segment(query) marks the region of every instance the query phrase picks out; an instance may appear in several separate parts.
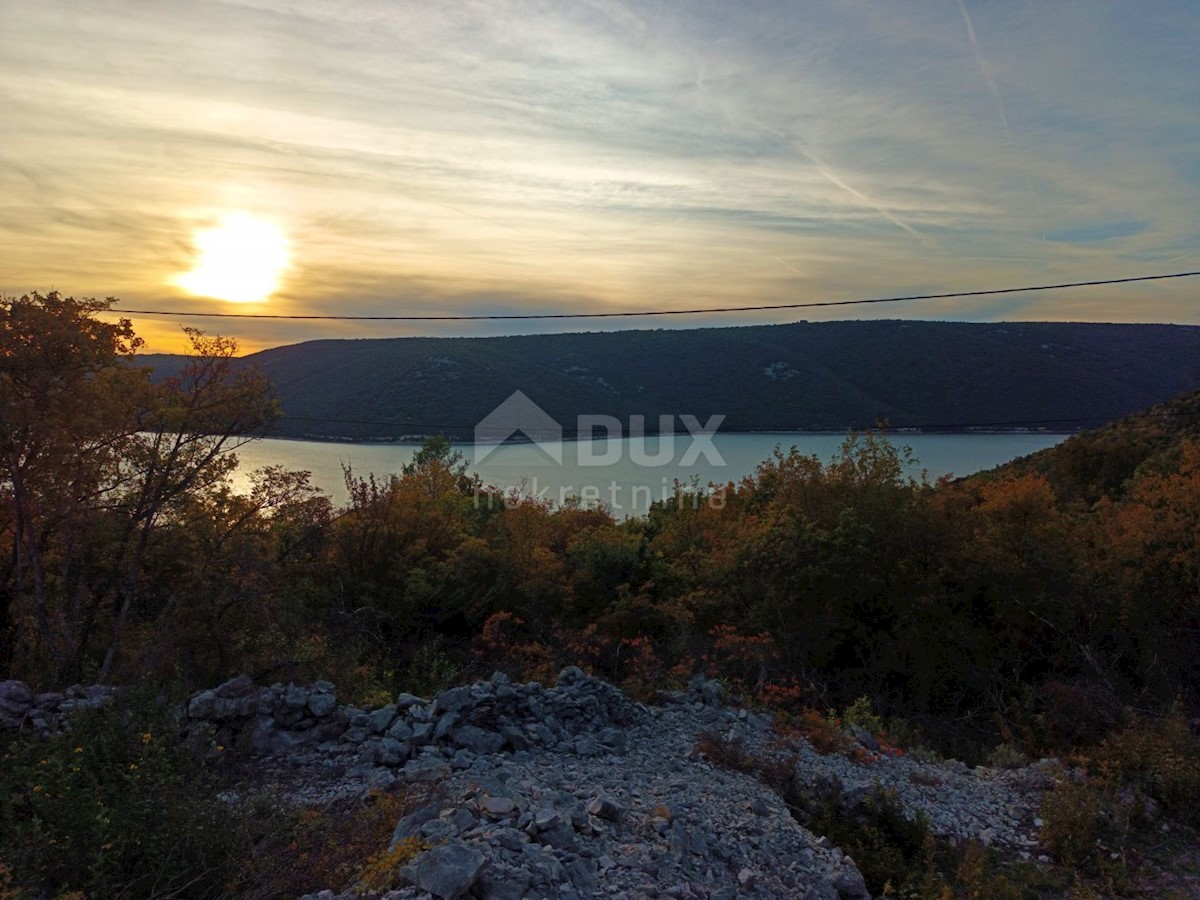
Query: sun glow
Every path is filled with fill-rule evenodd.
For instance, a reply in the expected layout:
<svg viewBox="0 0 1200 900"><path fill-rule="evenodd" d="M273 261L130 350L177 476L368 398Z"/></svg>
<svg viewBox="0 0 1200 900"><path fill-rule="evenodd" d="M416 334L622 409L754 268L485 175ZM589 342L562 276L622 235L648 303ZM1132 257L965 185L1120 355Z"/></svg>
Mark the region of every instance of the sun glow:
<svg viewBox="0 0 1200 900"><path fill-rule="evenodd" d="M173 283L192 294L241 303L262 302L277 290L280 279L289 262L288 241L282 231L271 222L244 212L225 214L214 227L196 230L193 237L196 254L192 270L172 278Z"/></svg>

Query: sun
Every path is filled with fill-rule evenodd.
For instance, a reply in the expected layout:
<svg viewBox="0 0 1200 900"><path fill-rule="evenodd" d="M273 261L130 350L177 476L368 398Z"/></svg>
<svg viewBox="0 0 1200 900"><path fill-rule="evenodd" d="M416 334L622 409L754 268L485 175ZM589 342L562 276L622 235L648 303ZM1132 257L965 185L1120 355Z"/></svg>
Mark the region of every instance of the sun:
<svg viewBox="0 0 1200 900"><path fill-rule="evenodd" d="M192 270L175 276L171 281L191 294L240 303L255 303L264 301L276 291L281 277L289 262L289 243L283 232L272 222L245 212L235 212L223 215L215 226L196 230L192 238L196 253Z"/></svg>

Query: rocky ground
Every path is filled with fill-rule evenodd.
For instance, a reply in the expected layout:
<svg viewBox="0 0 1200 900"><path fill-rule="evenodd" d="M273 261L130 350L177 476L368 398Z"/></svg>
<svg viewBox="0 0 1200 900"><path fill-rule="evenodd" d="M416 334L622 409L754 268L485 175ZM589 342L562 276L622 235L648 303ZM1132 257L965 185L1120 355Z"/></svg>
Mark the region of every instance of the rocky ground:
<svg viewBox="0 0 1200 900"><path fill-rule="evenodd" d="M291 802L315 805L388 787L398 780L435 786L437 798L398 823L392 845L411 838L427 846L402 872L408 887L386 893L393 900L416 898L809 898L813 900L855 900L869 896L856 865L830 841L799 826L777 793L751 776L719 768L696 749L702 734L733 741L762 758L788 759L796 782L817 795L835 792L849 811L879 785L894 792L909 814L925 813L933 832L955 841L974 839L1022 859L1037 854L1037 809L1057 767L1048 761L1018 770L1000 771L863 752L859 763L842 754L820 755L800 737L781 744L767 716L724 705L716 682L695 681L687 693L664 694L654 706L633 703L613 686L572 669L564 670L554 687L511 683L502 675L425 700L405 694L378 710L338 706L332 685L255 687L245 678L195 696L188 707L188 730L197 750L240 747L286 777ZM354 896L347 886L332 886L317 897Z"/></svg>

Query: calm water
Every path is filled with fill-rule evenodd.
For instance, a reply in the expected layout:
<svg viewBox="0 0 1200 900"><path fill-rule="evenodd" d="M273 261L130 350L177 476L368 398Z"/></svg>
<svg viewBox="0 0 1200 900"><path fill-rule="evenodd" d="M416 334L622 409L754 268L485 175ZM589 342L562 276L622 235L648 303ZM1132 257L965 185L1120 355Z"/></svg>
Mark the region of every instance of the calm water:
<svg viewBox="0 0 1200 900"><path fill-rule="evenodd" d="M673 446L648 437L643 445L629 438L618 441L565 442L541 445L516 444L455 447L486 484L530 494L558 503L572 496L605 503L619 516L643 514L653 500L672 496L674 480L724 483L748 475L779 446L786 450L794 445L802 452L829 461L845 439L845 434L716 434L708 445L692 442L688 435L675 436ZM341 465L350 465L356 474L384 476L397 472L412 459L417 446L392 444L347 444L264 439L238 450L241 466L235 480L239 488L247 486L249 471L270 465L311 471L314 483L340 504L347 499ZM946 474L967 475L1059 443L1067 434L908 434L890 438L895 444L911 446L918 463L912 474L926 470L931 480Z"/></svg>

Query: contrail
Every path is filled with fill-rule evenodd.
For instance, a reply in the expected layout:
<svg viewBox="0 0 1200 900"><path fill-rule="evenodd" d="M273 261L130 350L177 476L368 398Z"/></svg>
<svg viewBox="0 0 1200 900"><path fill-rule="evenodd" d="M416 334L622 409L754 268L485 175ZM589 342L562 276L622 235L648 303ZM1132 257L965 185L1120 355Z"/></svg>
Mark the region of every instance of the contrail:
<svg viewBox="0 0 1200 900"><path fill-rule="evenodd" d="M874 210L888 221L905 231L921 242L926 247L936 246L936 242L914 228L887 209L876 203L867 196L844 181L818 157L798 145L797 148L814 163L819 174L831 183L849 193Z"/></svg>
<svg viewBox="0 0 1200 900"><path fill-rule="evenodd" d="M975 57L982 76L995 103L1006 135L1010 145L1015 149L1016 145L1004 99L988 65L980 45L964 0L957 0L958 4ZM1026 184L1041 228L1042 240L1046 241L1046 227L1040 201L1030 178L1026 175Z"/></svg>
<svg viewBox="0 0 1200 900"><path fill-rule="evenodd" d="M958 5L966 27L967 33L983 78L997 106L1008 140L1013 143L1013 137L1004 100L987 64L976 35L972 21L966 8L964 0L958 0Z"/></svg>
<svg viewBox="0 0 1200 900"><path fill-rule="evenodd" d="M936 241L918 231L889 210L878 204L868 196L847 183L823 160L807 148L801 140L785 133L778 129L751 116L742 114L750 123L790 143L795 149L815 166L817 172L830 183L853 196L863 204L876 212L886 220L915 238L927 247L936 246Z"/></svg>

